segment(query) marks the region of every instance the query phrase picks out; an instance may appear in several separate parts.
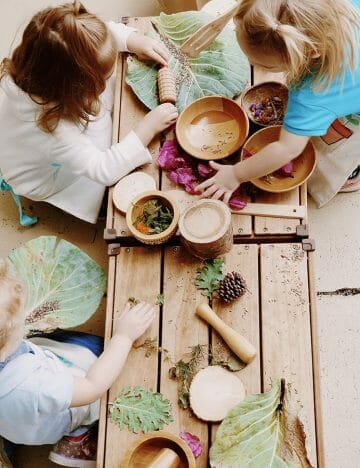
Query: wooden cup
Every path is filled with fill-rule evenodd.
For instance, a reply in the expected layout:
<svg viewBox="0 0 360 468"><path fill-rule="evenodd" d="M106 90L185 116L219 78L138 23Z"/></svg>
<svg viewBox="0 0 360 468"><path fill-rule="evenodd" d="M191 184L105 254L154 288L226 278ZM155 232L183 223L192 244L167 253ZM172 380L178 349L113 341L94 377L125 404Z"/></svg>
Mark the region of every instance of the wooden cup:
<svg viewBox="0 0 360 468"><path fill-rule="evenodd" d="M232 245L233 237L230 209L222 202L218 200L206 199L198 201L184 211L180 217L179 224L179 229L182 242L189 252L196 257L203 259L214 258L227 252L231 249Z"/></svg>

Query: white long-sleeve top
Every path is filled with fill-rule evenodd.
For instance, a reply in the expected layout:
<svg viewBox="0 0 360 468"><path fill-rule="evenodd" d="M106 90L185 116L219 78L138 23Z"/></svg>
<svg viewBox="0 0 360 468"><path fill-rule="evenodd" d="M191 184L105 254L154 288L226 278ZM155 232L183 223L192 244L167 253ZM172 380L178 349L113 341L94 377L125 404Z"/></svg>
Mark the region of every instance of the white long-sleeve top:
<svg viewBox="0 0 360 468"><path fill-rule="evenodd" d="M84 131L78 126L62 119L52 135L43 131L36 125L36 116L40 107L12 81L11 76L6 76L0 83L5 95L0 108L0 171L4 179L13 189L18 194L37 201L46 201L86 221L94 223L97 218L106 186L112 185L135 168L152 160L150 153L143 145L135 133L131 132L118 143L111 145L112 121L111 116L114 92L114 76L109 79L105 90L101 97L102 106L99 114ZM120 51L127 51L126 42L128 35L135 30L109 21L108 26L113 35Z"/></svg>

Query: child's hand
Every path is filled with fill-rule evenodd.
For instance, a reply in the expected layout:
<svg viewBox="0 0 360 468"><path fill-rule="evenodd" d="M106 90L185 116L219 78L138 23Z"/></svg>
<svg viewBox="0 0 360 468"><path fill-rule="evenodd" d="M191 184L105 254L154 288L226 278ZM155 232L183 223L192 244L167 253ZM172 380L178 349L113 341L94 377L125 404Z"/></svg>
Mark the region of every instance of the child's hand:
<svg viewBox="0 0 360 468"><path fill-rule="evenodd" d="M230 199L232 194L238 187L240 183L235 174L234 166L230 165L222 165L211 161L210 163L211 167L217 171L214 176L206 180L197 186L197 191L202 192L202 197L206 198L205 197L217 199L222 199L224 203L228 203Z"/></svg>
<svg viewBox="0 0 360 468"><path fill-rule="evenodd" d="M148 146L148 145L154 137L157 134L161 132L171 125L175 123L178 116L178 112L176 107L172 104L168 103L165 103L158 106L147 114L139 123L134 130L137 135L142 142L144 146Z"/></svg>
<svg viewBox="0 0 360 468"><path fill-rule="evenodd" d="M121 335L126 336L133 342L143 334L150 325L153 320L155 316L155 308L149 304L144 302L140 302L140 303L131 308L129 303L126 305L119 318L117 322L116 328L113 335Z"/></svg>
<svg viewBox="0 0 360 468"><path fill-rule="evenodd" d="M169 57L169 53L167 48L163 44L156 40L144 35L137 32L133 32L128 36L127 43L128 50L133 53L136 54L139 59L146 60L152 60L157 62L162 65L166 66L168 62Z"/></svg>

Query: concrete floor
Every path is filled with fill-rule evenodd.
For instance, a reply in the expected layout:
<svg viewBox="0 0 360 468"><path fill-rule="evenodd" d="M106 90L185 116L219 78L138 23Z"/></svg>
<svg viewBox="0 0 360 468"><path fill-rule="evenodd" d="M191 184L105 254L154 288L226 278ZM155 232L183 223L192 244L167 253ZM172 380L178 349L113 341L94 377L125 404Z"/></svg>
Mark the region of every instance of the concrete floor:
<svg viewBox="0 0 360 468"><path fill-rule="evenodd" d="M350 194L341 194L325 207L318 211L309 201L309 216L310 236L316 240L315 269L319 331L321 382L326 468L360 468L360 444L358 440L360 429L360 386L359 382L360 362L359 318L360 308L360 295L342 295L333 293L340 288L360 288L360 282L360 192ZM41 220L38 225L27 229L19 227L14 207L8 194L0 194L0 256L6 256L10 250L30 239L45 234L52 234L64 238L80 247L106 269L107 263L106 245L102 239L104 225L100 222L96 227L80 221L44 204L38 203L25 203L26 207L34 210ZM23 26L35 11L50 4L58 4L64 2L41 0L14 0L3 5L0 20L0 56L7 55L15 35L19 36ZM86 6L106 19L117 19L124 15L146 15L158 13L159 9L156 0L137 2L130 0L104 0L100 2L93 0L83 0ZM18 468L38 468L56 466L47 461L48 446L21 452L16 464ZM97 313L83 329L97 334L103 331L104 303Z"/></svg>

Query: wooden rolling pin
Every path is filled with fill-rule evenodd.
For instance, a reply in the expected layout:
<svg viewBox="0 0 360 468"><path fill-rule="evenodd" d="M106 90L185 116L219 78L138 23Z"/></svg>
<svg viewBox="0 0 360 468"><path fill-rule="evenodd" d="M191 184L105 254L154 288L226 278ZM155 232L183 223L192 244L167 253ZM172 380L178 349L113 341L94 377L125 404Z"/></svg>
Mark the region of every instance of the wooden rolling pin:
<svg viewBox="0 0 360 468"><path fill-rule="evenodd" d="M222 321L207 303L201 303L196 308L195 313L207 322L217 331L227 344L232 351L244 362L247 364L253 360L257 353L255 347L244 337Z"/></svg>

